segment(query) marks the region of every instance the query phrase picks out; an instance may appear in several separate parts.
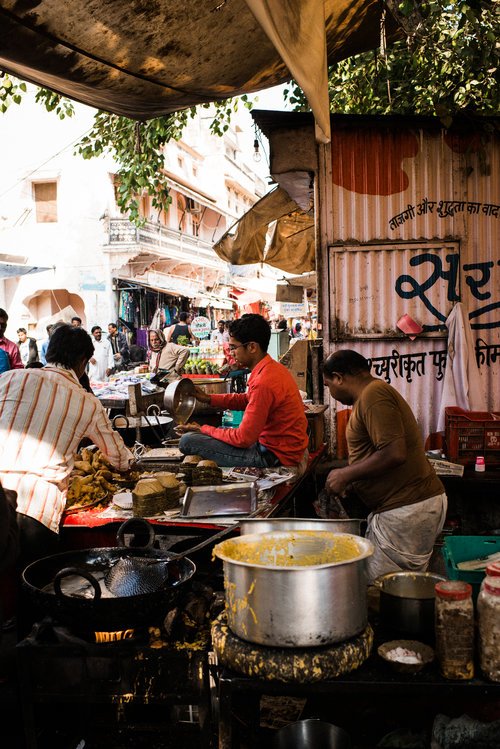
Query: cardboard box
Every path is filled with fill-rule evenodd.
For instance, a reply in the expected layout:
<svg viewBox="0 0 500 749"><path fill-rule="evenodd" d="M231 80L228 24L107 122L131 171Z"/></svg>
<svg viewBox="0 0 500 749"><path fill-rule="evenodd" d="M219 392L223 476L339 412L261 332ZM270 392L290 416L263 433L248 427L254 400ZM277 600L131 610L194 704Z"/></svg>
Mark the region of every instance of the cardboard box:
<svg viewBox="0 0 500 749"><path fill-rule="evenodd" d="M291 344L289 349L280 360L283 365L289 369L299 389L306 392L307 386L307 373L309 346L309 341L301 339L291 339Z"/></svg>

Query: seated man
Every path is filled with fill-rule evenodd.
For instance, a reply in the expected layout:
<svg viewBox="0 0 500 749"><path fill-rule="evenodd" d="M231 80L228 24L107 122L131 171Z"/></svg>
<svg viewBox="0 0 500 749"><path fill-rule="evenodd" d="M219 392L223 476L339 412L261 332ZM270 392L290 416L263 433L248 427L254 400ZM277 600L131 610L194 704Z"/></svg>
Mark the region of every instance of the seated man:
<svg viewBox="0 0 500 749"><path fill-rule="evenodd" d="M197 399L212 406L244 411L243 420L238 428L218 428L190 423L176 429L183 434L179 447L184 454L197 454L216 461L221 466L243 466L270 467L282 465L294 468L303 473L307 459L307 421L302 401L296 384L290 372L281 364L273 360L267 353L271 333L269 323L259 314L246 315L230 324L230 348L240 368L251 370L247 392L239 394L209 395L199 388L195 389Z"/></svg>

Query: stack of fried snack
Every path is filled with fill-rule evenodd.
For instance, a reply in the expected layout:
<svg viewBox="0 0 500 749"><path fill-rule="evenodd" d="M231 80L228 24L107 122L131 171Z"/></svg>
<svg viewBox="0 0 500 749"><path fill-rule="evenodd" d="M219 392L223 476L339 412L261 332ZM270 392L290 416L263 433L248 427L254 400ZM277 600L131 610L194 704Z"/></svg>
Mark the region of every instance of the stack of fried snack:
<svg viewBox="0 0 500 749"><path fill-rule="evenodd" d="M123 473L119 473L99 450L92 450L84 447L75 457L74 467L69 479L69 486L67 495L66 508L73 510L91 505L104 500L118 492L126 486L135 483L140 475L136 472L130 471Z"/></svg>
<svg viewBox="0 0 500 749"><path fill-rule="evenodd" d="M187 455L183 460L181 466L181 470L184 476L184 480L187 486L192 486L193 470L202 459L202 457L198 455Z"/></svg>
<svg viewBox="0 0 500 749"><path fill-rule="evenodd" d="M161 482L155 478L150 477L140 479L132 491L132 497L133 513L134 517L150 517L162 514L166 508L166 501L165 490Z"/></svg>
<svg viewBox="0 0 500 749"><path fill-rule="evenodd" d="M165 509L171 509L177 507L179 503L181 488L180 482L174 473L163 471L154 473L154 478L162 484L165 494Z"/></svg>
<svg viewBox="0 0 500 749"><path fill-rule="evenodd" d="M223 479L222 469L218 466L216 462L209 460L200 460L197 465L193 468L192 475L192 486L207 486L218 485L222 483Z"/></svg>

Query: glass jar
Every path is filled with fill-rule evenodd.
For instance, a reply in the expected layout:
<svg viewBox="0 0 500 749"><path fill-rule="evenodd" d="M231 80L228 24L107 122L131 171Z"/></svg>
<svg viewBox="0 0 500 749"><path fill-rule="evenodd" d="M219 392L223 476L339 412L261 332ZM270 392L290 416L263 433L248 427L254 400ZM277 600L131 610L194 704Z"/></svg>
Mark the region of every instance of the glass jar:
<svg viewBox="0 0 500 749"><path fill-rule="evenodd" d="M474 611L472 599L472 588L469 583L458 581L443 581L436 584L435 617L436 653L440 666L442 676L447 679L471 679L474 675Z"/></svg>
<svg viewBox="0 0 500 749"><path fill-rule="evenodd" d="M487 566L487 574L482 584L477 603L479 626L479 650L481 671L491 681L500 682L500 578L497 564Z"/></svg>

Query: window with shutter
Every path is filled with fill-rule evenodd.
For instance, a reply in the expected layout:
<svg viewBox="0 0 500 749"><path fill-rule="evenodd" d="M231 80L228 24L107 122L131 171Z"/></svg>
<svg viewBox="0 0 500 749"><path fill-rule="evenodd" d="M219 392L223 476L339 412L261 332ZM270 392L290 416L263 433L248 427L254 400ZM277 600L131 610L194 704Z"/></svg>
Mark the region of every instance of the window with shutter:
<svg viewBox="0 0 500 749"><path fill-rule="evenodd" d="M57 222L57 184L54 180L53 182L41 182L33 183L33 193L36 210L36 221L39 223Z"/></svg>

